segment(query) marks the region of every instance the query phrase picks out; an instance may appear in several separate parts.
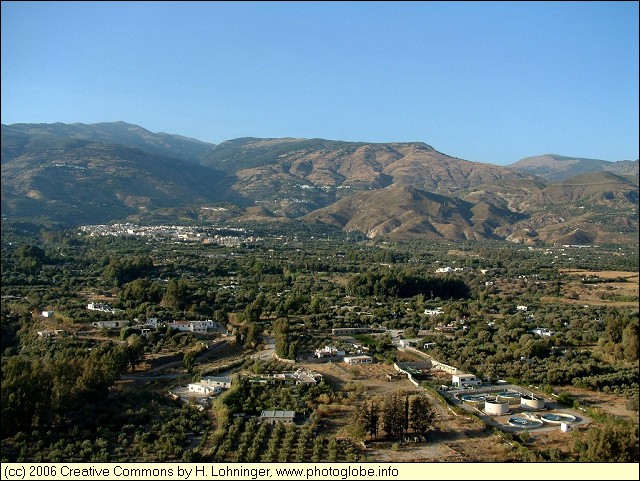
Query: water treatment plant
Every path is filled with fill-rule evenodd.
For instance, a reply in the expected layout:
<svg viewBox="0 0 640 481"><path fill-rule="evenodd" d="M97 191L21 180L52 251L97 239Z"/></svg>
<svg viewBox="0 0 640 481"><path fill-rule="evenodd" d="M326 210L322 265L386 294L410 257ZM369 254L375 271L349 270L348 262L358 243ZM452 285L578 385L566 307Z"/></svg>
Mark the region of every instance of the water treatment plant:
<svg viewBox="0 0 640 481"><path fill-rule="evenodd" d="M532 394L522 393L514 389L508 390L503 389L496 392L491 390L483 393L463 394L462 393L456 396L461 402L473 407L489 415L498 416L509 413L511 409L522 408L530 410L540 410L545 408L544 399Z"/></svg>
<svg viewBox="0 0 640 481"><path fill-rule="evenodd" d="M572 425L584 422L581 418L564 412L556 411L556 403L518 387L519 386L488 386L483 389L465 389L447 393L448 399L469 411L474 412L485 422L505 430L538 429L545 428L550 429L565 428Z"/></svg>

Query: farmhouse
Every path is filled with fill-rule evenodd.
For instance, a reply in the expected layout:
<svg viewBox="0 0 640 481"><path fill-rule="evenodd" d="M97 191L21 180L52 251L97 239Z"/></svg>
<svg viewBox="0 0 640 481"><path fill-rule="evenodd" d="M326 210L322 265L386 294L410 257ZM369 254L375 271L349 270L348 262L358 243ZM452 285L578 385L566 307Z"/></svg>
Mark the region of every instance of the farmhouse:
<svg viewBox="0 0 640 481"><path fill-rule="evenodd" d="M226 328L219 323L215 321L211 320L207 320L203 321L174 321L171 323L169 323L169 327L177 329L181 331L185 331L197 333L206 333L211 331L218 332L226 334L227 332Z"/></svg>
<svg viewBox="0 0 640 481"><path fill-rule="evenodd" d="M213 395L221 393L223 389L219 386L212 386L204 385L200 383L192 383L188 385L188 391L193 393L209 395Z"/></svg>

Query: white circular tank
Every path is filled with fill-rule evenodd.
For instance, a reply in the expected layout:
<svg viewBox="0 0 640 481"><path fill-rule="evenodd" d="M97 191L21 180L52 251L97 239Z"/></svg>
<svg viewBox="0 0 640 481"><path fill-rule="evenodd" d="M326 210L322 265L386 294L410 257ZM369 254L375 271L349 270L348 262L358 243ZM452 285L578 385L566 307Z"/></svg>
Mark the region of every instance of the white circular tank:
<svg viewBox="0 0 640 481"><path fill-rule="evenodd" d="M544 399L533 395L525 395L523 394L520 399L521 407L536 410L545 409L545 404Z"/></svg>
<svg viewBox="0 0 640 481"><path fill-rule="evenodd" d="M509 405L508 401L502 401L496 398L487 398L485 401L484 411L490 415L503 415L509 413Z"/></svg>
<svg viewBox="0 0 640 481"><path fill-rule="evenodd" d="M506 401L511 406L517 406L521 404L521 393L514 391L503 391L496 394L498 400L502 401Z"/></svg>

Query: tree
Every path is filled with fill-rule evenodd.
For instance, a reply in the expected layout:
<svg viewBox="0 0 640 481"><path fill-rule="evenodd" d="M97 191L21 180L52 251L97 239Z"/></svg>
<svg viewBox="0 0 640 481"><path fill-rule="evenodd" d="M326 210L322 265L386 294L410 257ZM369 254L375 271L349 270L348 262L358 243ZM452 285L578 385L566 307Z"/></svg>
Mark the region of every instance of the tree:
<svg viewBox="0 0 640 481"><path fill-rule="evenodd" d="M29 432L31 428L44 424L51 393L51 375L45 371L43 363L40 359L31 359L21 356L10 356L7 361L2 363L2 400L1 404L2 420L2 433L3 437L12 435L19 431Z"/></svg>
<svg viewBox="0 0 640 481"><path fill-rule="evenodd" d="M639 459L638 442L638 427L631 424L618 421L609 420L601 427L590 427L585 436L580 439L578 433L574 442L574 449L579 452L581 462L633 462L637 463Z"/></svg>
<svg viewBox="0 0 640 481"><path fill-rule="evenodd" d="M251 348L255 348L258 343L258 333L259 329L257 325L253 322L245 321L242 325L238 326L235 331L236 341L239 345L243 346L247 346Z"/></svg>
<svg viewBox="0 0 640 481"><path fill-rule="evenodd" d="M162 298L161 288L157 285L146 279L137 279L124 285L118 295L118 302L125 307L133 307L145 303L158 303Z"/></svg>
<svg viewBox="0 0 640 481"><path fill-rule="evenodd" d="M183 356L183 364L185 368L188 372L192 373L195 366L196 365L195 360L197 355L197 351L193 349L186 351Z"/></svg>
<svg viewBox="0 0 640 481"><path fill-rule="evenodd" d="M18 268L24 272L30 274L34 274L39 271L43 264L47 262L47 257L42 249L36 246L30 245L22 245L17 248L16 253L18 260Z"/></svg>
<svg viewBox="0 0 640 481"><path fill-rule="evenodd" d="M145 339L142 337L134 334L127 337L127 358L132 370L136 368L135 367L142 359L144 355Z"/></svg>
<svg viewBox="0 0 640 481"><path fill-rule="evenodd" d="M298 342L299 341L295 340L291 342L290 342L288 347L287 354L287 358L289 359L296 360L298 352Z"/></svg>
<svg viewBox="0 0 640 481"><path fill-rule="evenodd" d="M186 280L182 279L177 280L172 278L169 282L161 303L163 306L180 310L185 309L189 302L189 289Z"/></svg>
<svg viewBox="0 0 640 481"><path fill-rule="evenodd" d="M259 322L262 313L264 308L265 303L265 299L264 294L261 293L256 297L254 301L245 308L244 312L246 321L253 323Z"/></svg>
<svg viewBox="0 0 640 481"><path fill-rule="evenodd" d="M622 333L622 343L625 360L631 362L637 362L639 357L638 319L637 318L626 326Z"/></svg>
<svg viewBox="0 0 640 481"><path fill-rule="evenodd" d="M275 339L275 351L278 356L282 358L289 358L289 324L287 319L283 318L275 320L273 327L273 332Z"/></svg>
<svg viewBox="0 0 640 481"><path fill-rule="evenodd" d="M352 437L361 440L367 435L374 438L378 437L379 413L378 405L373 402L368 402L364 401L362 405L358 406L354 413L352 421L350 424Z"/></svg>
<svg viewBox="0 0 640 481"><path fill-rule="evenodd" d="M404 404L402 401L402 397L398 391L396 391L386 398L382 410L382 428L385 432L387 436L392 438L400 436L404 433L405 427L405 415Z"/></svg>
<svg viewBox="0 0 640 481"><path fill-rule="evenodd" d="M432 406L428 398L422 394L413 398L411 402L411 409L409 423L412 430L416 433L423 435L432 427L435 414Z"/></svg>

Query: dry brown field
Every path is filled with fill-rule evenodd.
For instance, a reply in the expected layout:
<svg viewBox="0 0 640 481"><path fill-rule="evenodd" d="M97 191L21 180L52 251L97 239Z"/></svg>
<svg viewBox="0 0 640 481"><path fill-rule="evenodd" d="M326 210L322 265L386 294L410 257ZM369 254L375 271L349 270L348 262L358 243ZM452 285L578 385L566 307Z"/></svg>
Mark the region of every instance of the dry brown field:
<svg viewBox="0 0 640 481"><path fill-rule="evenodd" d="M562 291L565 296L561 298L553 297L543 297L542 300L546 302L560 302L568 304L581 305L628 307L637 309L639 304L639 273L624 271L597 271L578 269L565 269L560 271L567 276ZM598 283L582 283L585 278L599 279Z"/></svg>

